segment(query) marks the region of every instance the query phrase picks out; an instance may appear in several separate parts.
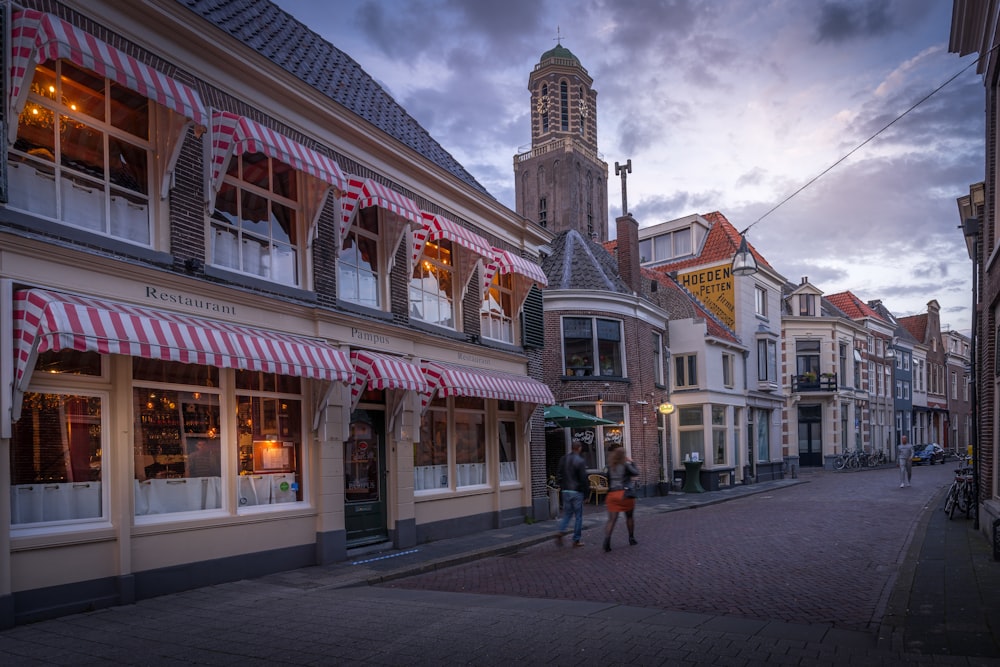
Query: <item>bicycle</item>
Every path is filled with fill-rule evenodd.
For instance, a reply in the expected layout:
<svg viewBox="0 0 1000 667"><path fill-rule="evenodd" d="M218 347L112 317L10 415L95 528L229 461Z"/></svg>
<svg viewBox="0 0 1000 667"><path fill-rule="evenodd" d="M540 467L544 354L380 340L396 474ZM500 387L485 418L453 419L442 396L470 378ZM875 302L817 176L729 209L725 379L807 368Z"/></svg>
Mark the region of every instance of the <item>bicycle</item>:
<svg viewBox="0 0 1000 667"><path fill-rule="evenodd" d="M959 468L947 494L944 510L951 520L955 514L956 509L965 513L967 518L971 518L973 512L975 508L975 485L976 481L971 469L967 468Z"/></svg>

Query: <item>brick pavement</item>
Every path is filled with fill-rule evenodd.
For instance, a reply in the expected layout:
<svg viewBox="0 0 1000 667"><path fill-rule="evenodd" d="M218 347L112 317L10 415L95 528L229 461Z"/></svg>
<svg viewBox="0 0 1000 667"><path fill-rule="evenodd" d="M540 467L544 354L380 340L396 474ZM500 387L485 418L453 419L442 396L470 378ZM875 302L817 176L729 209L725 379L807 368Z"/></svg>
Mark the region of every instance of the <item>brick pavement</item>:
<svg viewBox="0 0 1000 667"><path fill-rule="evenodd" d="M922 509L951 478L950 466L917 468L912 487L898 489L896 469L888 468L857 473L805 472L799 477L809 483L690 511L665 514L636 513L638 547L627 547L625 526L619 521L610 554L601 552L602 526L595 526L584 534L585 549L560 549L548 541L511 555L486 559L389 583L393 587L610 602L642 607L801 623L824 624L843 629L874 632L878 627L899 566Z"/></svg>

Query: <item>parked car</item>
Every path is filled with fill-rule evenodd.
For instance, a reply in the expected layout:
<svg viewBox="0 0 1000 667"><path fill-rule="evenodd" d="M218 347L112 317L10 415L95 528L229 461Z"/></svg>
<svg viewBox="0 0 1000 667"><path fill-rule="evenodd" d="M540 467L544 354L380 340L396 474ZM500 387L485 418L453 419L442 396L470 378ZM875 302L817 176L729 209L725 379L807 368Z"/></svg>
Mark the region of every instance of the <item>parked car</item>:
<svg viewBox="0 0 1000 667"><path fill-rule="evenodd" d="M944 449L939 445L935 443L931 443L926 445L920 446L915 449L912 459L913 464L918 464L927 463L931 465L938 463L944 463L945 453Z"/></svg>

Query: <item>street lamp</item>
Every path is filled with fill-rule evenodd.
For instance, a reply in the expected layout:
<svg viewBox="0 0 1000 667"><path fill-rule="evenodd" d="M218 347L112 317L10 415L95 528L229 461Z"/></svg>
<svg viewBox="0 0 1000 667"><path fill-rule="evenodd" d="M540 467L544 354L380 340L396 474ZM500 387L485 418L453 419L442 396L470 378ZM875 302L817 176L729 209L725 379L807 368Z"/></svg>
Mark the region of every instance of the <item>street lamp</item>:
<svg viewBox="0 0 1000 667"><path fill-rule="evenodd" d="M752 275L758 272L758 264L753 254L749 249L744 233L740 233L740 244L732 263L732 273L736 276L747 276Z"/></svg>

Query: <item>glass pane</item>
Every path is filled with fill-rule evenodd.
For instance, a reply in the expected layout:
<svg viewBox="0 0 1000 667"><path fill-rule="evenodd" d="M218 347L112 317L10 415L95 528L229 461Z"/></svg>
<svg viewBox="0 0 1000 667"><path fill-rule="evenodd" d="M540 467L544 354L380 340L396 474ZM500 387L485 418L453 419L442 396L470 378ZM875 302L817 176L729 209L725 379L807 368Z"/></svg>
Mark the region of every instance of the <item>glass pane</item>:
<svg viewBox="0 0 1000 667"><path fill-rule="evenodd" d="M350 437L345 443L344 452L346 501L351 502L379 501L381 491L379 481L379 448L378 435L374 429L372 420L364 409L353 412L350 427Z"/></svg>
<svg viewBox="0 0 1000 667"><path fill-rule="evenodd" d="M293 245L297 243L295 229L295 212L292 208L272 202L271 237L275 241Z"/></svg>
<svg viewBox="0 0 1000 667"><path fill-rule="evenodd" d="M447 488L449 483L448 468L447 411L439 409L429 409L421 418L421 429L419 441L414 443L414 491L422 491Z"/></svg>
<svg viewBox="0 0 1000 667"><path fill-rule="evenodd" d="M113 137L109 137L110 179L113 184L141 194L148 194L148 181L147 152L143 149Z"/></svg>
<svg viewBox="0 0 1000 667"><path fill-rule="evenodd" d="M110 87L110 121L112 125L130 134L148 140L149 130L149 102L148 98L112 81Z"/></svg>
<svg viewBox="0 0 1000 667"><path fill-rule="evenodd" d="M297 200L297 188L296 184L297 176L297 170L291 166L276 160L272 160L273 180L273 187L272 191L277 195L289 200Z"/></svg>
<svg viewBox="0 0 1000 667"><path fill-rule="evenodd" d="M254 233L265 238L270 237L270 218L269 201L263 197L251 193L247 191L241 191L241 225L243 229Z"/></svg>
<svg viewBox="0 0 1000 667"><path fill-rule="evenodd" d="M242 180L263 189L268 190L270 186L269 180L270 176L269 171L270 159L262 153L244 153L240 158L240 165L242 169Z"/></svg>
<svg viewBox="0 0 1000 667"><path fill-rule="evenodd" d="M105 173L105 163L104 134L81 123L68 121L61 122L61 135L60 139L61 151L61 165L103 181Z"/></svg>
<svg viewBox="0 0 1000 667"><path fill-rule="evenodd" d="M703 422L702 408L700 407L680 408L678 411L679 426L692 426L701 425Z"/></svg>
<svg viewBox="0 0 1000 667"><path fill-rule="evenodd" d="M36 361L35 372L40 373L65 374L95 376L101 376L101 355L96 352L84 352L72 350L61 350L56 352L50 351L39 353Z"/></svg>
<svg viewBox="0 0 1000 667"><path fill-rule="evenodd" d="M61 83L62 103L72 111L85 114L98 120L105 120L104 89L105 79L89 72L78 68L67 61L60 61L62 77Z"/></svg>
<svg viewBox="0 0 1000 667"><path fill-rule="evenodd" d="M515 422L505 421L498 422L499 446L499 464L500 482L511 482L518 480L517 466L516 427Z"/></svg>
<svg viewBox="0 0 1000 667"><path fill-rule="evenodd" d="M208 387L219 387L219 369L215 367L136 357L132 357L133 379L138 380Z"/></svg>
<svg viewBox="0 0 1000 667"><path fill-rule="evenodd" d="M673 255L670 241L672 237L668 234L653 237L655 259L658 261L671 258Z"/></svg>
<svg viewBox="0 0 1000 667"><path fill-rule="evenodd" d="M674 233L673 241L674 243L674 255L677 256L692 254L691 232L689 228L684 230L680 230Z"/></svg>
<svg viewBox="0 0 1000 667"><path fill-rule="evenodd" d="M299 501L303 499L301 457L301 404L299 400L244 396L237 396L238 502L241 507L249 506L279 504Z"/></svg>

